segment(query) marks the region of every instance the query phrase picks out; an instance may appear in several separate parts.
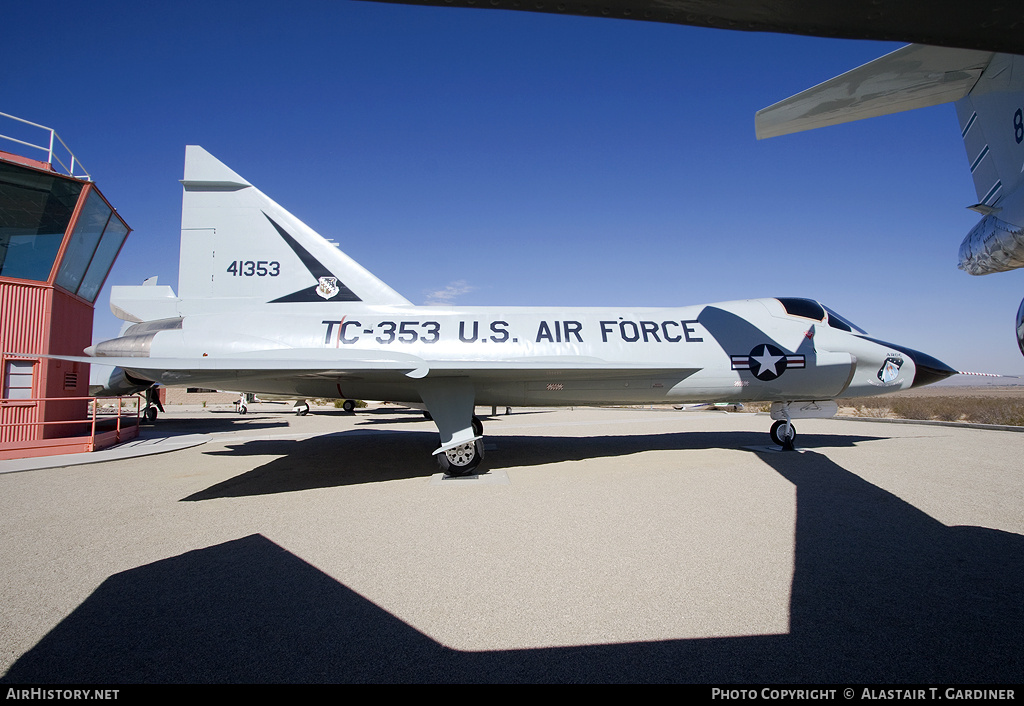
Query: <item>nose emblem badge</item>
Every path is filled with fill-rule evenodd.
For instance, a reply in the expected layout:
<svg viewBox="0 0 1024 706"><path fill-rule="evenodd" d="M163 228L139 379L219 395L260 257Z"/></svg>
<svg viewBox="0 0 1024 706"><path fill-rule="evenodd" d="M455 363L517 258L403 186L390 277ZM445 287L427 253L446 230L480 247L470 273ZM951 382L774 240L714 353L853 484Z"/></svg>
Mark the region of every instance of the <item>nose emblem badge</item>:
<svg viewBox="0 0 1024 706"><path fill-rule="evenodd" d="M889 384L895 382L899 374L900 369L904 360L893 357L888 357L880 369L877 374L878 379L884 384Z"/></svg>

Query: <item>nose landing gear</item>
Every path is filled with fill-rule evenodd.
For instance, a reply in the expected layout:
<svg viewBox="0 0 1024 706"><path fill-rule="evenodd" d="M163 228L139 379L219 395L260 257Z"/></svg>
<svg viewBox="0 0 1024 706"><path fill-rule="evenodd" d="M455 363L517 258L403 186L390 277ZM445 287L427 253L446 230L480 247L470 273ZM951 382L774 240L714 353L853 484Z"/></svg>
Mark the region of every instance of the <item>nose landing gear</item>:
<svg viewBox="0 0 1024 706"><path fill-rule="evenodd" d="M794 443L796 436L796 430L794 425L788 420L779 420L774 423L770 430L770 435L773 442L781 447L785 450L794 450Z"/></svg>

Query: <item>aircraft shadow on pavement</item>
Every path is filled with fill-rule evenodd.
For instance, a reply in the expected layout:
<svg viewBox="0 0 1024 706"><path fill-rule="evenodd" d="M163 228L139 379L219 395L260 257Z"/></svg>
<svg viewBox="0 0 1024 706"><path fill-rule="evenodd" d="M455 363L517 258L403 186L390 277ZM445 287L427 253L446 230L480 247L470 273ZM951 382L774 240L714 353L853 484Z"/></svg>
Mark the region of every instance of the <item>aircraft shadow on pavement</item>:
<svg viewBox="0 0 1024 706"><path fill-rule="evenodd" d="M431 463L430 455L437 444L437 434L428 432L379 432L358 430L325 434L303 439L268 439L229 444L224 451L203 452L207 456L271 456L275 458L248 471L182 499L187 502L226 497L238 497L334 487L415 477L427 477L437 469L436 463Z"/></svg>
<svg viewBox="0 0 1024 706"><path fill-rule="evenodd" d="M436 432L355 430L301 439L274 439L249 441L227 446L227 450L204 452L208 456L271 456L276 457L246 472L186 497L183 501L197 501L217 498L261 495L431 476L440 470L431 455L437 444ZM573 437L515 436L485 437L486 442L497 444L497 450L487 451L483 471L551 464L567 461L630 456L648 451L667 450L681 451L712 448L733 449L770 444L767 433L681 431L653 434ZM804 448L823 448L848 446L877 439L881 437L838 435L801 435L799 447Z"/></svg>
<svg viewBox="0 0 1024 706"><path fill-rule="evenodd" d="M946 527L906 502L834 464L818 452L766 456L765 462L797 487L797 517L789 634L672 640L589 646L470 652L448 649L259 534L162 560L111 576L79 607L14 664L0 683L406 682L921 683L1020 683L1024 678L1024 654L1019 647L1024 624L1024 537L979 527Z"/></svg>
<svg viewBox="0 0 1024 706"><path fill-rule="evenodd" d="M263 430L288 428L288 422L269 415L243 415L221 416L212 411L209 416L205 415L191 418L179 419L162 417L153 424L144 424L141 428L143 436L159 438L190 434L233 432L251 430Z"/></svg>

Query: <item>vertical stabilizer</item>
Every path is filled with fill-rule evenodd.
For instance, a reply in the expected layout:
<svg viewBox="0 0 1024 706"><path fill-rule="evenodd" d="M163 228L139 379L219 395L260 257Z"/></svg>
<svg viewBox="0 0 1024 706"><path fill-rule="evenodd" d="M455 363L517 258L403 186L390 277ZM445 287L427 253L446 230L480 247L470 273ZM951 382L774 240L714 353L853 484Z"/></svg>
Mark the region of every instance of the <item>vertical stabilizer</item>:
<svg viewBox="0 0 1024 706"><path fill-rule="evenodd" d="M976 189L979 207L992 207L1018 189L1022 182L1021 162L1024 147L1024 57L1001 54L995 57L969 95L956 102L958 119L972 176Z"/></svg>
<svg viewBox="0 0 1024 706"><path fill-rule="evenodd" d="M1024 267L1024 140L1024 56L1000 54L995 57L971 92L956 103L957 114L969 166L978 201L970 207L985 217L966 236L959 250L959 267L970 274L981 275Z"/></svg>
<svg viewBox="0 0 1024 706"><path fill-rule="evenodd" d="M228 308L235 303L257 301L272 304L304 302L310 303L346 301L390 305L410 305L408 301L201 147L187 146L185 165L178 295L181 300L219 300Z"/></svg>

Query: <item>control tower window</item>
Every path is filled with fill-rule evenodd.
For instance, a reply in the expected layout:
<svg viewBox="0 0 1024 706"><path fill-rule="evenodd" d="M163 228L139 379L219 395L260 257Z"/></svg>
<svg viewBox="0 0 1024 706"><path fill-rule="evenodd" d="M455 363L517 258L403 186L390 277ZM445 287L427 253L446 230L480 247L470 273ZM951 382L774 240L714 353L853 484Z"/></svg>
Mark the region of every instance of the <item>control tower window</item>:
<svg viewBox="0 0 1024 706"><path fill-rule="evenodd" d="M0 161L0 276L39 281L48 279L83 186L80 182L40 173Z"/></svg>
<svg viewBox="0 0 1024 706"><path fill-rule="evenodd" d="M95 301L101 287L128 233L128 227L117 218L113 216L109 221L79 289L78 295L91 302Z"/></svg>
<svg viewBox="0 0 1024 706"><path fill-rule="evenodd" d="M127 229L124 224L113 212L99 194L93 191L88 196L75 228L56 279L57 285L92 302L95 298L127 234Z"/></svg>

